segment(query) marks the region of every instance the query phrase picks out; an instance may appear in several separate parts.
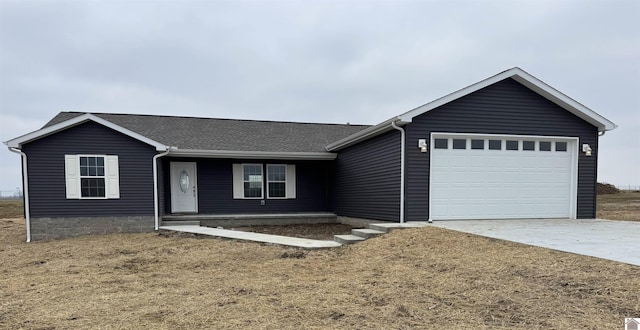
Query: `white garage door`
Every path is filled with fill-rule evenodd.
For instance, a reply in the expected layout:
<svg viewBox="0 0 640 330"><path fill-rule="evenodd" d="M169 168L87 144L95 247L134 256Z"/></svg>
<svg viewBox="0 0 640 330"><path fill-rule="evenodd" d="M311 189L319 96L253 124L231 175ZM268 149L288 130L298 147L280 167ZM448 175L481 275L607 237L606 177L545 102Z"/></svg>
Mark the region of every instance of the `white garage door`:
<svg viewBox="0 0 640 330"><path fill-rule="evenodd" d="M431 140L430 193L430 220L533 218L575 218L577 159L577 138L563 138L515 136L441 134L433 133Z"/></svg>

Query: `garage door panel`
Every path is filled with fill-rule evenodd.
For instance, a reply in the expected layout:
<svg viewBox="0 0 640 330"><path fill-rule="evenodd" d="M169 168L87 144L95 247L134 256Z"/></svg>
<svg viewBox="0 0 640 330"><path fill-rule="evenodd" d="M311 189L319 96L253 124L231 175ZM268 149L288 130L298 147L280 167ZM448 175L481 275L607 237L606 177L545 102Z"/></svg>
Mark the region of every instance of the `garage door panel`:
<svg viewBox="0 0 640 330"><path fill-rule="evenodd" d="M565 218L570 216L570 210L572 191L571 181L573 159L571 152L539 151L539 140L528 137L528 141L536 140L536 151L510 150L432 149L430 187L430 217L435 220L458 219L538 218ZM571 151L573 141L567 141ZM504 137L502 146L506 146ZM471 148L468 141L466 147Z"/></svg>

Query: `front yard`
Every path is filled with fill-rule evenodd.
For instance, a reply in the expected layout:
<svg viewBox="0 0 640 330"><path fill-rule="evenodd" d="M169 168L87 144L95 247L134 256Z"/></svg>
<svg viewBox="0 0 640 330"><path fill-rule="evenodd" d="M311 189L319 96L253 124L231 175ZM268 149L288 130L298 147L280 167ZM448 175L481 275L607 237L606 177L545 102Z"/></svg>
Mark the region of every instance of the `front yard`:
<svg viewBox="0 0 640 330"><path fill-rule="evenodd" d="M57 241L24 243L24 220L19 218L19 205L0 201L0 328L12 329L123 328L175 329L180 328L320 329L485 328L580 328L599 329L622 328L623 317L640 317L640 267L430 227L399 231L352 246L320 251L307 251L255 243L208 238L191 238L178 235L140 234L121 234L84 237ZM639 220L639 193L600 196L599 216Z"/></svg>
<svg viewBox="0 0 640 330"><path fill-rule="evenodd" d="M310 329L497 328L578 328L601 329L621 328L624 317L637 317L640 309L640 267L465 234L432 227L399 231L352 246L320 251L306 251L255 243L206 238L202 239L160 234L113 234L47 242L25 243L23 219L2 219L0 225L0 329L135 328L171 329L188 328Z"/></svg>

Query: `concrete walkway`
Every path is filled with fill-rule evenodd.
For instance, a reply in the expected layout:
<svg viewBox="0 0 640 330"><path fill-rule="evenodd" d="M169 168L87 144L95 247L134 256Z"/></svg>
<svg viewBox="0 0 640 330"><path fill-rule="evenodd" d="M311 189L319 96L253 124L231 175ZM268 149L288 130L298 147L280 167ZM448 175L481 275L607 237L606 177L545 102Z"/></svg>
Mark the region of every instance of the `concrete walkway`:
<svg viewBox="0 0 640 330"><path fill-rule="evenodd" d="M434 221L431 225L438 227L500 239L563 251L606 259L627 263L640 266L640 222L630 221L617 221L597 219L580 220L560 219L520 219L516 220L474 220Z"/></svg>
<svg viewBox="0 0 640 330"><path fill-rule="evenodd" d="M260 242L267 243L311 249L316 249L336 247L341 246L339 242L324 240L316 240L284 236L264 234L259 233L238 231L221 229L207 227L203 227L195 225L180 225L176 226L161 226L160 230L167 230L220 237Z"/></svg>

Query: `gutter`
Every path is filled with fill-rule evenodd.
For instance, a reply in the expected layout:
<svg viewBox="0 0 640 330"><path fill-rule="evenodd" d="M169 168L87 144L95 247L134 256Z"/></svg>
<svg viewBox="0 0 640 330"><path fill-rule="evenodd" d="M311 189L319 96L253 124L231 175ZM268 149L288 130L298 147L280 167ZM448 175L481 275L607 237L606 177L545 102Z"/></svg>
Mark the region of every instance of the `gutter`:
<svg viewBox="0 0 640 330"><path fill-rule="evenodd" d="M178 149L174 147L171 153L174 156L193 157L206 158L224 158L247 159L252 159L259 158L264 159L295 160L297 159L304 160L312 159L317 160L332 160L336 158L336 154L327 152L280 152L258 151L241 151L219 150Z"/></svg>
<svg viewBox="0 0 640 330"><path fill-rule="evenodd" d="M339 150L364 140L384 133L394 128L388 125L396 122L402 124L410 123L407 121L405 121L398 117L394 117L379 124L367 128L326 146L325 149L330 152Z"/></svg>
<svg viewBox="0 0 640 330"><path fill-rule="evenodd" d="M158 194L158 188L157 165L157 159L170 153L171 149L170 147L167 147L166 151L155 155L152 160L153 164L153 173L154 195L154 215L155 231L159 230L159 217Z"/></svg>
<svg viewBox="0 0 640 330"><path fill-rule="evenodd" d="M31 242L30 214L29 199L28 181L27 162L27 155L19 149L12 147L8 147L9 151L16 153L21 155L22 159L23 185L24 211L26 231L26 242Z"/></svg>
<svg viewBox="0 0 640 330"><path fill-rule="evenodd" d="M404 219L405 211L404 213L405 199L405 140L405 132L403 128L397 126L395 121L391 121L391 127L401 132L401 165L400 173L401 171L400 178L400 212L399 219L401 224L405 222Z"/></svg>

